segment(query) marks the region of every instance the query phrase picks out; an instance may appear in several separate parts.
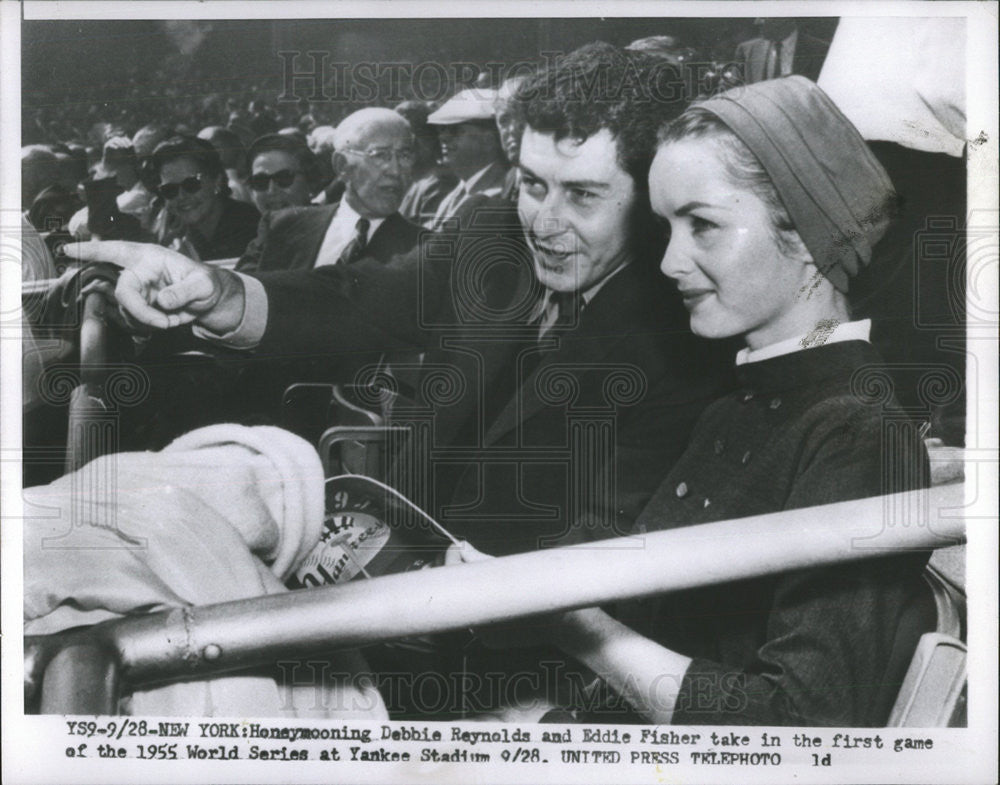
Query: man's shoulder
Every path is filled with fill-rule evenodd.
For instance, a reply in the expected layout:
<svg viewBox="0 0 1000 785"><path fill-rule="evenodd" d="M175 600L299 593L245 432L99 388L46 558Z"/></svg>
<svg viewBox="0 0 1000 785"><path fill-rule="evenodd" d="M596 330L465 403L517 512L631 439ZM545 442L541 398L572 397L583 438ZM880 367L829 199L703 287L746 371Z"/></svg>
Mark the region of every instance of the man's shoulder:
<svg viewBox="0 0 1000 785"><path fill-rule="evenodd" d="M743 41L738 44L736 50L737 54L747 54L753 50L769 43L768 40L762 37L754 37Z"/></svg>
<svg viewBox="0 0 1000 785"><path fill-rule="evenodd" d="M225 211L226 215L234 219L241 220L256 220L260 218L260 214L255 205L235 199L231 198L225 199Z"/></svg>
<svg viewBox="0 0 1000 785"><path fill-rule="evenodd" d="M508 172L510 168L505 161L494 161L476 182L473 187L473 194L480 193L484 193L488 196L498 196L504 186Z"/></svg>
<svg viewBox="0 0 1000 785"><path fill-rule="evenodd" d="M408 239L411 238L415 241L423 229L422 227L396 212L386 218L383 227L400 236Z"/></svg>
<svg viewBox="0 0 1000 785"><path fill-rule="evenodd" d="M329 205L314 205L290 207L268 212L264 215L271 228L277 230L293 227L300 228L316 225L324 225L330 221L335 213L339 203Z"/></svg>

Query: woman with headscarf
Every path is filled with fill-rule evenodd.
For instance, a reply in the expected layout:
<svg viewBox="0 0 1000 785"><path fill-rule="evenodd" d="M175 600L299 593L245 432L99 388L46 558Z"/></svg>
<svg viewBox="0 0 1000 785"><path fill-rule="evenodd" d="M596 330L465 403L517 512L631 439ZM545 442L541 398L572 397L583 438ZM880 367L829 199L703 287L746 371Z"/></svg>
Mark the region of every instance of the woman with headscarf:
<svg viewBox="0 0 1000 785"><path fill-rule="evenodd" d="M704 411L686 450L635 523L636 534L910 490L927 484L927 457L916 430L877 387L882 361L868 341L869 322L851 320L847 295L850 278L870 260L872 248L885 231L894 197L889 179L856 130L819 88L800 76L733 90L695 105L662 129L649 177L652 208L670 227L670 240L660 268L678 284L696 334L709 338L741 337L745 345L736 358L737 389ZM886 721L921 629L901 644L898 633L903 612L918 595L926 553L909 553L833 566L799 570L624 604L612 614L596 608L561 614L544 627L543 635L593 670L627 704L626 716L610 710L599 718L614 723L631 718L674 724L874 726ZM731 544L730 558L739 558L739 542Z"/></svg>

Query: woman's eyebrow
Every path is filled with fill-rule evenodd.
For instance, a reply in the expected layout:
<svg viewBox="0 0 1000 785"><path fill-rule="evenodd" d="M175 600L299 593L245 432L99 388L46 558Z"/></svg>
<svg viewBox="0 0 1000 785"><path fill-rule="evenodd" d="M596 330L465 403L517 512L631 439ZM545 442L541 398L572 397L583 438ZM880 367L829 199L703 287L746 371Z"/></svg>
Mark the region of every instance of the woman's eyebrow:
<svg viewBox="0 0 1000 785"><path fill-rule="evenodd" d="M696 201L691 201L682 206L675 211L675 215L683 217L700 208L710 208L714 206L707 203Z"/></svg>

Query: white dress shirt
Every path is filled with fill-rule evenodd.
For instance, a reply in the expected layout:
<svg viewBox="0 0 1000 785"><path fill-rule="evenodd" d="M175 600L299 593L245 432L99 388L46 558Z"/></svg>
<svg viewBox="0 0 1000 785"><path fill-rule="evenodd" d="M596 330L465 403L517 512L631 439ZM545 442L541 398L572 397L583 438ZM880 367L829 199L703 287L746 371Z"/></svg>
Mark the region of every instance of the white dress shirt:
<svg viewBox="0 0 1000 785"><path fill-rule="evenodd" d="M357 223L361 216L350 206L345 198L341 201L327 230L317 256L315 267L337 264L344 250L355 236ZM366 240L370 242L375 233L384 221L385 217L379 218L369 218L370 224Z"/></svg>

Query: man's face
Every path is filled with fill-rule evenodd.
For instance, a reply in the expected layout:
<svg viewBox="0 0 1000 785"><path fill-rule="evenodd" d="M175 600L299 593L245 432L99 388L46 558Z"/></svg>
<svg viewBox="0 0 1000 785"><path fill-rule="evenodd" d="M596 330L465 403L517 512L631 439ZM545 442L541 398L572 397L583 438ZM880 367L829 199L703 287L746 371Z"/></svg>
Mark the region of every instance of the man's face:
<svg viewBox="0 0 1000 785"><path fill-rule="evenodd" d="M555 140L554 135L540 133L528 126L523 134L520 152L521 184L518 203L519 217L533 255L535 273L542 285L554 291L584 291L630 260L629 218L636 199L634 180L618 164L615 138L605 128L580 143L571 139Z"/></svg>
<svg viewBox="0 0 1000 785"><path fill-rule="evenodd" d="M521 127L510 101L498 100L495 106L495 120L504 152L511 163L516 163L518 159Z"/></svg>
<svg viewBox="0 0 1000 785"><path fill-rule="evenodd" d="M338 169L347 187L345 197L359 215L369 218L383 218L395 213L412 181L413 153L413 140L408 128L395 124L376 124L368 127L351 148L335 153L335 160L339 162Z"/></svg>
<svg viewBox="0 0 1000 785"><path fill-rule="evenodd" d="M254 157L249 182L252 190L251 195L254 204L262 213L288 207L308 205L310 200L309 184L297 158L289 152L282 150L268 150Z"/></svg>
<svg viewBox="0 0 1000 785"><path fill-rule="evenodd" d="M443 163L463 178L468 177L491 163L496 155L495 144L495 130L486 124L468 123L439 126L439 137Z"/></svg>

